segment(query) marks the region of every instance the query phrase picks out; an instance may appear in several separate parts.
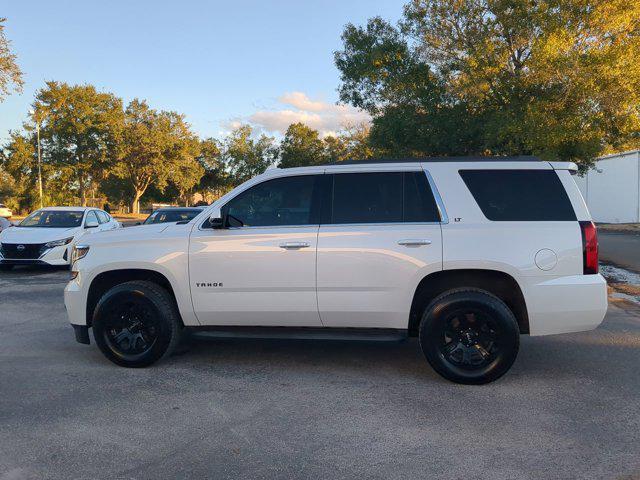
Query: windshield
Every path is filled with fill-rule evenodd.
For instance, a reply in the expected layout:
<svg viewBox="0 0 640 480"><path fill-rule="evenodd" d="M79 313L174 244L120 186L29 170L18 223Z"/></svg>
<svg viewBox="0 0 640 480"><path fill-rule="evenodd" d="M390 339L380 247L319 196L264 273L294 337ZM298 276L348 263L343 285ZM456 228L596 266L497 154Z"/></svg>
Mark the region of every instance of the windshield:
<svg viewBox="0 0 640 480"><path fill-rule="evenodd" d="M51 211L43 210L41 211L37 211L25 218L19 225L19 227L33 227L56 228L71 228L80 226L83 218L84 212L82 211Z"/></svg>
<svg viewBox="0 0 640 480"><path fill-rule="evenodd" d="M153 213L145 220L143 224L148 225L148 224L169 223L186 221L190 221L203 211L199 209L191 209L189 210L159 210Z"/></svg>

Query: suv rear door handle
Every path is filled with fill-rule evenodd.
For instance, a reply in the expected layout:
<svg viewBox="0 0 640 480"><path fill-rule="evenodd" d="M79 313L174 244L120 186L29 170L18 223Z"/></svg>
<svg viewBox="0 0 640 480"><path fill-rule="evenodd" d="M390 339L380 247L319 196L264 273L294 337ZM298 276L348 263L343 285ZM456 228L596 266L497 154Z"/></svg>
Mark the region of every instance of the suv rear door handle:
<svg viewBox="0 0 640 480"><path fill-rule="evenodd" d="M294 249L298 249L310 247L310 244L306 242L286 242L280 244L279 247L285 249L289 250Z"/></svg>
<svg viewBox="0 0 640 480"><path fill-rule="evenodd" d="M399 245L406 246L422 246L429 245L432 243L430 240L424 239L404 239L397 242Z"/></svg>

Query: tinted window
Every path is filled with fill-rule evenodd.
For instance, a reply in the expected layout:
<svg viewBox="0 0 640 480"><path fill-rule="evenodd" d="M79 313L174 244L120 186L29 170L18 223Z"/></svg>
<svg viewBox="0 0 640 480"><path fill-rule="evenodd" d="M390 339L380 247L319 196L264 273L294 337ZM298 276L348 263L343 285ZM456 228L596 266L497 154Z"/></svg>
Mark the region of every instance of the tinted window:
<svg viewBox="0 0 640 480"><path fill-rule="evenodd" d="M84 211L65 211L41 210L35 212L27 217L20 223L19 227L31 227L66 228L71 228L80 226L84 215Z"/></svg>
<svg viewBox="0 0 640 480"><path fill-rule="evenodd" d="M308 175L281 178L270 180L259 184L241 193L224 206L223 213L228 216L229 226L273 226L318 224L312 218L312 200L316 176Z"/></svg>
<svg viewBox="0 0 640 480"><path fill-rule="evenodd" d="M495 221L567 221L576 220L575 212L560 180L554 170L461 170L460 174L487 219Z"/></svg>
<svg viewBox="0 0 640 480"><path fill-rule="evenodd" d="M100 224L104 224L109 222L110 221L109 217L105 212L101 211L96 211Z"/></svg>
<svg viewBox="0 0 640 480"><path fill-rule="evenodd" d="M95 211L89 211L87 214L85 221L85 225L98 224L99 224L99 222Z"/></svg>
<svg viewBox="0 0 640 480"><path fill-rule="evenodd" d="M404 222L440 222L440 216L435 199L426 176L423 172L405 172L404 177Z"/></svg>
<svg viewBox="0 0 640 480"><path fill-rule="evenodd" d="M188 222L203 211L199 209L183 209L181 210L178 209L174 210L159 210L151 214L144 222L144 224L172 223L177 222Z"/></svg>
<svg viewBox="0 0 640 480"><path fill-rule="evenodd" d="M337 174L333 175L333 198L330 223L338 224L359 223L437 222L439 218L436 205L424 172L382 172L380 173L363 173Z"/></svg>

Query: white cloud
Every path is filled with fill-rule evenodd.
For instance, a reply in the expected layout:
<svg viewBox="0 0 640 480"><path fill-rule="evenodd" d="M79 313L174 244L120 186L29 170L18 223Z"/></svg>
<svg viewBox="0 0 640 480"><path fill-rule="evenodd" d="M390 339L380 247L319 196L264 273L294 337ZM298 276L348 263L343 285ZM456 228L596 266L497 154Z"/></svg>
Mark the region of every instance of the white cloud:
<svg viewBox="0 0 640 480"><path fill-rule="evenodd" d="M370 122L370 117L367 113L350 106L333 104L318 100L312 100L302 92L289 92L278 98L278 104L274 109L266 110L260 110L249 116L246 120L250 123L270 133L284 134L291 123L301 122L312 128L318 130L322 136L334 133L346 127Z"/></svg>

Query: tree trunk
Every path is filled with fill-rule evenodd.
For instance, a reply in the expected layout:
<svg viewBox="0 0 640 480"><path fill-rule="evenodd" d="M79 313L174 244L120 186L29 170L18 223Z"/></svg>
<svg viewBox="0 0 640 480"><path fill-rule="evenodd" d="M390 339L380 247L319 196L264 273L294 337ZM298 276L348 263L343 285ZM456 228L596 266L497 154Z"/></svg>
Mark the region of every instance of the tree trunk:
<svg viewBox="0 0 640 480"><path fill-rule="evenodd" d="M86 191L85 180L85 176L84 176L82 171L78 171L77 174L78 183L79 187L78 194L79 192L80 202L82 207L86 207L87 205Z"/></svg>
<svg viewBox="0 0 640 480"><path fill-rule="evenodd" d="M144 192L141 192L136 190L134 194L134 197L132 201L131 207L131 211L134 215L139 213L139 202L141 197Z"/></svg>

